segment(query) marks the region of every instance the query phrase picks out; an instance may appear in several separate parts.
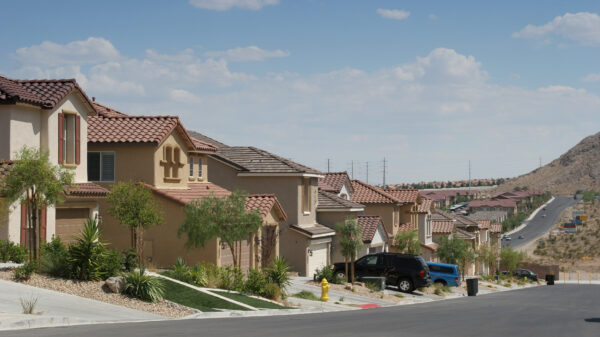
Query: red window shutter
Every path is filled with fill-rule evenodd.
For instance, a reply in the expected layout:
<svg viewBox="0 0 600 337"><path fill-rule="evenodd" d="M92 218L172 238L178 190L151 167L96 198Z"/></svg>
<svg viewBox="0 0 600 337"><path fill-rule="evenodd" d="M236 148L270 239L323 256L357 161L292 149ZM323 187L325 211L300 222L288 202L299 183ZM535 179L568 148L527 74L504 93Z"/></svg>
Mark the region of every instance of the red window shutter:
<svg viewBox="0 0 600 337"><path fill-rule="evenodd" d="M79 115L76 115L75 122L75 162L78 166L80 163L80 142L81 144L80 137L80 127L81 119Z"/></svg>
<svg viewBox="0 0 600 337"><path fill-rule="evenodd" d="M40 212L40 243L42 243L46 242L47 222L47 208L43 207Z"/></svg>
<svg viewBox="0 0 600 337"><path fill-rule="evenodd" d="M27 224L27 205L25 204L21 204L21 214L20 241L21 245L26 246L27 246L27 229L28 231Z"/></svg>
<svg viewBox="0 0 600 337"><path fill-rule="evenodd" d="M60 164L64 163L64 141L65 143L64 134L64 114L59 112L58 117L58 163Z"/></svg>

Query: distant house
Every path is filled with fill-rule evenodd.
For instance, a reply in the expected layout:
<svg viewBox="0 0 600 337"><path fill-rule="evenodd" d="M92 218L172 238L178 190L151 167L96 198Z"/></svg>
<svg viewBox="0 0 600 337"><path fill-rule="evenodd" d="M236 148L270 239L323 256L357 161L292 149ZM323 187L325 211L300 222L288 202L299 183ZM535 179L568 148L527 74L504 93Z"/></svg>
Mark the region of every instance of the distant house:
<svg viewBox="0 0 600 337"><path fill-rule="evenodd" d="M468 207L471 213L482 211L497 211L506 212L510 216L515 215L518 211L518 205L516 199L497 199L493 200L489 199L487 200L475 200L470 202Z"/></svg>

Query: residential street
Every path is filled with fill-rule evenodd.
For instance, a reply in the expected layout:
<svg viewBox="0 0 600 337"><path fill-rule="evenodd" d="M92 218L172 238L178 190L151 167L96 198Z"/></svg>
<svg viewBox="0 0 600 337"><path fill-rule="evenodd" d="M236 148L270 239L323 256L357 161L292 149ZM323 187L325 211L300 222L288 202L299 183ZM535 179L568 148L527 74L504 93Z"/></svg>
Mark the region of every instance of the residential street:
<svg viewBox="0 0 600 337"><path fill-rule="evenodd" d="M475 336L571 336L597 336L600 329L600 285L557 285L538 287L495 294L414 305L332 313L252 318L207 319L100 325L66 327L3 332L3 336L78 336L95 337L126 336L130 337L173 336L284 336L288 337L303 336Z"/></svg>
<svg viewBox="0 0 600 337"><path fill-rule="evenodd" d="M558 219L564 209L575 204L577 202L572 197L558 196L546 207L546 211L541 210L536 214L534 218L530 220L526 227L517 232L511 234L512 241L502 240L502 247L510 246L514 248L519 248L525 245L539 237L551 229ZM524 236L524 239L519 239L520 234Z"/></svg>

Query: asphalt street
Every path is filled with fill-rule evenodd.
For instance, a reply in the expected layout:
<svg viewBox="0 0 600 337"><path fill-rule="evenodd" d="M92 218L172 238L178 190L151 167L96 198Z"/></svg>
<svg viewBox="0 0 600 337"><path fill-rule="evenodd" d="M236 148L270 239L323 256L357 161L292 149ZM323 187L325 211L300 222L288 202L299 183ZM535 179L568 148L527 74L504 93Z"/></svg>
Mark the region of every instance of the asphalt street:
<svg viewBox="0 0 600 337"><path fill-rule="evenodd" d="M511 241L503 240L502 243L502 247L509 246L514 248L518 248L534 240L550 230L556 222L564 209L575 204L576 202L573 197L557 196L546 208L546 210L540 210L528 223L523 229L510 235L512 239ZM522 235L525 239L518 239Z"/></svg>
<svg viewBox="0 0 600 337"><path fill-rule="evenodd" d="M552 286L542 286L475 297L470 297L412 305L329 313L267 317L161 321L138 323L126 323L48 328L2 332L3 337L22 336L75 336L98 337L124 336L132 337L175 336L237 336L252 337L283 336L287 337L324 336L475 336L595 336L600 336L600 285L556 285Z"/></svg>

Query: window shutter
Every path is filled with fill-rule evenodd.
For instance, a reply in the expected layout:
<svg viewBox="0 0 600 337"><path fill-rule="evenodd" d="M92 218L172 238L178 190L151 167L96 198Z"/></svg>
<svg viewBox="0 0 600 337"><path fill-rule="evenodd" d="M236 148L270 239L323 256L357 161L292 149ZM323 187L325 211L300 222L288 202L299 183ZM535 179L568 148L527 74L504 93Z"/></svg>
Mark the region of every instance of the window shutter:
<svg viewBox="0 0 600 337"><path fill-rule="evenodd" d="M46 241L47 219L47 208L43 206L40 212L40 237L39 239L41 243L47 242Z"/></svg>
<svg viewBox="0 0 600 337"><path fill-rule="evenodd" d="M27 229L28 231L27 224L27 205L25 204L21 204L21 218L20 237L20 241L21 245L26 246L27 246Z"/></svg>
<svg viewBox="0 0 600 337"><path fill-rule="evenodd" d="M58 117L58 163L60 164L64 163L64 141L65 143L64 134L64 114L59 112Z"/></svg>
<svg viewBox="0 0 600 337"><path fill-rule="evenodd" d="M81 119L80 115L76 115L75 122L75 162L78 166L80 163L80 155L81 151L80 150L81 145L80 134L80 127Z"/></svg>

